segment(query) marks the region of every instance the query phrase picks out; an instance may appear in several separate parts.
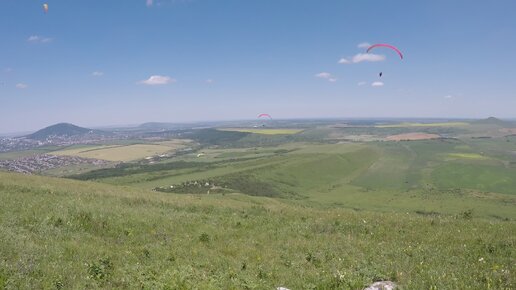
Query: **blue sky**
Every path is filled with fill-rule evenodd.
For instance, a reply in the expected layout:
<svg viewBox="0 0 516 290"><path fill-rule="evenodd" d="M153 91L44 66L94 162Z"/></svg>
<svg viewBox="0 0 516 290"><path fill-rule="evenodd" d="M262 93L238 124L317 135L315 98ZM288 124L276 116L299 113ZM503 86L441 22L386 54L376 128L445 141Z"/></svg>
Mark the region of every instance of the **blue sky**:
<svg viewBox="0 0 516 290"><path fill-rule="evenodd" d="M264 111L277 118L350 117L456 117L479 118L494 116L505 118L516 118L516 16L516 0L483 1L463 0L402 1L390 0L331 1L317 0L98 0L81 1L73 0L0 0L0 132L28 131L62 121L85 126L133 124L149 121L182 122L211 120L252 119ZM351 62L361 58L367 48L357 46L364 43L390 43L401 49L406 57L402 60L390 49L378 49L371 52L382 61ZM45 15L42 6L46 1L50 11ZM338 63L343 58L352 63Z"/></svg>

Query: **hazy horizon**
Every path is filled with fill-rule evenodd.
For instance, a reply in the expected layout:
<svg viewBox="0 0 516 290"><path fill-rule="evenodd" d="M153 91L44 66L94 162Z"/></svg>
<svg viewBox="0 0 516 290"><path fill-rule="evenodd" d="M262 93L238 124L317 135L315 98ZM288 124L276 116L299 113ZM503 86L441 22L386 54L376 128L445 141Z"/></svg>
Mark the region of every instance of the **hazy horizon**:
<svg viewBox="0 0 516 290"><path fill-rule="evenodd" d="M66 122L85 127L118 126L154 122L184 123L214 121L251 120L261 113L269 113L277 119L416 118L480 119L492 116L504 119L516 118L516 84L513 79L516 74L516 60L510 55L516 48L516 1L504 0L495 3L441 0L426 2L370 0L350 3L339 1L217 1L203 0L109 1L94 0L87 2L49 2L49 11L45 15L39 2L4 1L0 14L0 30L3 44L0 48L0 134L34 131L56 123ZM367 46L374 43L392 43L404 52L404 60L388 49L379 49L366 54Z"/></svg>
<svg viewBox="0 0 516 290"><path fill-rule="evenodd" d="M65 121L42 125L42 126L26 131L14 131L0 132L0 137L4 137L9 136L14 137L19 136L22 134L29 134L50 126L62 123L72 124L80 127L92 129L109 129L130 128L134 128L146 123L157 123L183 125L194 125L208 123L240 122L249 122L258 121L260 120L255 118L253 119L230 119L208 120L196 120L180 122L164 121L145 121L140 123L128 124L130 123L108 124L93 125L83 124L79 124ZM424 121L430 121L447 120L451 121L456 120L462 121L480 120L492 117L505 121L516 121L516 118L501 118L494 116L488 116L484 118L436 117L387 117L389 116L381 117L333 117L293 118L274 118L275 121L345 121L363 120L380 121L413 121L417 120Z"/></svg>

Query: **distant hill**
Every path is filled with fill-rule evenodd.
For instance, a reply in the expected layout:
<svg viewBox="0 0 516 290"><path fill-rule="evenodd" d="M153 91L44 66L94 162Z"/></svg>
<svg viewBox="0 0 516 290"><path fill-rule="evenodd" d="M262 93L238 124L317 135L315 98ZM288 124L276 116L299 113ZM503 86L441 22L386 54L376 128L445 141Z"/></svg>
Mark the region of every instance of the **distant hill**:
<svg viewBox="0 0 516 290"><path fill-rule="evenodd" d="M178 125L170 123L154 122L146 122L148 123L144 123L138 126L138 128L146 130L166 130L173 129L178 127Z"/></svg>
<svg viewBox="0 0 516 290"><path fill-rule="evenodd" d="M66 123L60 123L42 129L36 132L26 136L27 138L37 140L44 140L50 137L69 137L90 134L105 135L110 134L107 132L80 127L72 124Z"/></svg>
<svg viewBox="0 0 516 290"><path fill-rule="evenodd" d="M503 127L511 127L514 125L510 122L505 121L494 117L490 117L486 119L477 120L473 122L472 123L472 124L485 125L493 125Z"/></svg>

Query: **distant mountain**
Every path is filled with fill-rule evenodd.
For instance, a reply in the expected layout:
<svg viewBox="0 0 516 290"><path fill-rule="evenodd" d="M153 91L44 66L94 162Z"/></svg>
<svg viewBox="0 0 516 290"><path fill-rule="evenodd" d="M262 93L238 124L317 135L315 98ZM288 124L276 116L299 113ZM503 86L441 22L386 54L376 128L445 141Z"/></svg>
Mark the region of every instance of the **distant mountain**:
<svg viewBox="0 0 516 290"><path fill-rule="evenodd" d="M80 127L72 124L66 123L60 123L42 129L36 132L24 137L31 139L38 140L44 140L51 137L68 137L84 135L88 134L103 135L107 135L111 133L98 130L96 130Z"/></svg>
<svg viewBox="0 0 516 290"><path fill-rule="evenodd" d="M493 117L490 117L486 119L477 120L471 123L474 123L472 124L487 125L491 125L503 127L512 127L513 124L509 122Z"/></svg>

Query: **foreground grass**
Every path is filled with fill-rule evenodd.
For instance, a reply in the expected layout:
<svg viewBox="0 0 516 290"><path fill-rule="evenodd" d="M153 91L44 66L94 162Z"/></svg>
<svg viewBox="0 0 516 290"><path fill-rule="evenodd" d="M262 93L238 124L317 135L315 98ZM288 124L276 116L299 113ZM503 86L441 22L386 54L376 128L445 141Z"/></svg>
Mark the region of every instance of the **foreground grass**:
<svg viewBox="0 0 516 290"><path fill-rule="evenodd" d="M392 279L406 289L514 289L514 255L516 226L514 222L471 218L467 212L460 216L422 216L411 214L362 212L340 209L309 207L299 202L285 202L274 199L232 195L180 196L78 181L0 173L0 286L9 289L76 288L221 289L274 289L279 286L295 289L360 289L375 280Z"/></svg>

